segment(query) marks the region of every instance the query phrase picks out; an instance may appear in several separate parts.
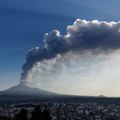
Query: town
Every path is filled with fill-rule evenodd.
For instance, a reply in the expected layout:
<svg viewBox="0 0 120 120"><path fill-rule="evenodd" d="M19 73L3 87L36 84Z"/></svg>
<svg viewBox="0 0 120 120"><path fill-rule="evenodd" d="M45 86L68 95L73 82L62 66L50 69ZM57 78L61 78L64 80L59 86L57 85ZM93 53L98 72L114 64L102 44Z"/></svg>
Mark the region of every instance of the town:
<svg viewBox="0 0 120 120"><path fill-rule="evenodd" d="M47 112L46 112L50 119L46 118L43 120L120 120L120 104L102 104L94 102L39 102L35 103L22 103L6 105L0 105L0 120L18 120L16 116L20 114L21 111L26 111L26 119L24 120L34 120L33 117L33 112L39 108L41 113L38 114L44 113L45 109Z"/></svg>

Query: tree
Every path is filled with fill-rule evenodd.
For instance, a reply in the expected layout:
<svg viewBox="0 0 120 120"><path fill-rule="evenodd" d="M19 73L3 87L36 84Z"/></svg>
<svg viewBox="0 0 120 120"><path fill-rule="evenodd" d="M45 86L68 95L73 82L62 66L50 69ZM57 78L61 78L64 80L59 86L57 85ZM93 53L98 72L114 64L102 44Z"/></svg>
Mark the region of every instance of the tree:
<svg viewBox="0 0 120 120"><path fill-rule="evenodd" d="M48 112L47 107L44 111L43 109L43 113L40 106L36 106L34 110L33 112L32 110L32 114L31 112L32 116L31 120L51 120L49 110Z"/></svg>
<svg viewBox="0 0 120 120"><path fill-rule="evenodd" d="M43 119L41 120L51 120L50 114L48 110L46 108L42 113L42 117Z"/></svg>
<svg viewBox="0 0 120 120"><path fill-rule="evenodd" d="M21 111L17 114L15 116L15 120L28 120L27 114L27 110L25 109L21 109Z"/></svg>
<svg viewBox="0 0 120 120"><path fill-rule="evenodd" d="M32 113L32 120L42 120L42 114L40 106L36 106L38 107L35 107L34 111L32 111L31 115Z"/></svg>

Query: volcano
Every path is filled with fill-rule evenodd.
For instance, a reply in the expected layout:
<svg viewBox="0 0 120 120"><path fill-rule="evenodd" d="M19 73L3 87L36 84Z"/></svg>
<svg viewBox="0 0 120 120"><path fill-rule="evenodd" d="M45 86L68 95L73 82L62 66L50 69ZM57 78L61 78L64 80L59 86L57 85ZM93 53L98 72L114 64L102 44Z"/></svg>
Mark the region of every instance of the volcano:
<svg viewBox="0 0 120 120"><path fill-rule="evenodd" d="M2 91L0 91L0 104L22 103L41 102L49 102L58 101L56 102L60 101L64 102L66 101L85 102L98 102L102 103L106 101L113 103L119 103L119 98L103 97L104 96L100 97L102 96L97 97L93 96L82 96L70 95L60 94L44 90L38 88L34 88L30 87L23 83L21 84L20 84L16 86L14 86L6 90Z"/></svg>
<svg viewBox="0 0 120 120"><path fill-rule="evenodd" d="M52 92L44 90L37 88L33 88L28 86L24 84L20 84L16 86L14 86L6 90L2 91L0 91L0 103L3 102L1 103L5 102L9 103L10 102L24 102L35 101L39 101L45 99L52 99L58 96L59 96L59 94Z"/></svg>
<svg viewBox="0 0 120 120"><path fill-rule="evenodd" d="M23 84L21 84L16 86L15 86L3 91L0 91L0 94L9 95L39 95L43 96L50 95L48 96L53 95L57 95L57 93L55 93L44 90L37 88L35 88L29 87Z"/></svg>

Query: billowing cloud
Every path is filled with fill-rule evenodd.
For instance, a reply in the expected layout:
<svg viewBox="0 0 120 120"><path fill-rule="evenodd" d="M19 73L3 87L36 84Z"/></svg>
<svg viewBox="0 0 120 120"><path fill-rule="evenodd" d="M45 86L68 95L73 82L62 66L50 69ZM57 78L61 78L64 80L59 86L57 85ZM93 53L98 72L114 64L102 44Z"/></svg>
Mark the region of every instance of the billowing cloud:
<svg viewBox="0 0 120 120"><path fill-rule="evenodd" d="M67 27L67 35L63 36L64 35L60 35L60 33L58 30L54 30L50 32L45 34L44 39L44 46L42 47L37 47L33 48L27 52L27 54L26 59L27 57L26 63L23 65L22 70L23 68L23 72L21 75L21 80L26 80L29 72L37 62L41 62L45 60L48 60L54 58L59 54L61 57L65 55L67 53L71 51L72 51L72 53L82 54L83 52L90 51L93 53L91 54L96 54L104 52L105 53L109 53L120 48L120 22L101 22L96 20L90 21L83 20L79 19L77 19L74 23L73 25Z"/></svg>
<svg viewBox="0 0 120 120"><path fill-rule="evenodd" d="M82 20L77 18L73 25L67 27L67 34L63 37L58 30L54 30L50 32L45 34L44 39L44 46L38 47L33 48L27 52L26 59L26 63L22 66L23 71L21 75L21 83L31 82L29 84L35 85L35 86L53 91L66 93L62 91L64 90L68 93L77 94L84 94L88 93L93 94L104 94L106 90L106 95L110 95L108 90L112 87L118 89L119 87L117 82L120 78L119 76L120 66L120 54L119 56L120 50L120 22L103 22L95 20L91 21ZM116 79L117 87L113 87L113 79ZM80 88L84 92L79 93ZM116 92L111 92L111 94L116 94ZM109 87L108 85L109 82Z"/></svg>

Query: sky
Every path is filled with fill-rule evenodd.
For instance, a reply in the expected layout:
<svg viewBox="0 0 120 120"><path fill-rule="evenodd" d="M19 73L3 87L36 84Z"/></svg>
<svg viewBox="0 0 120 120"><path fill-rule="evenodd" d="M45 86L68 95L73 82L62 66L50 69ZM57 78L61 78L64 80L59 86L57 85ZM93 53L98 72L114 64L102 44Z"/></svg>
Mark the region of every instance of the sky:
<svg viewBox="0 0 120 120"><path fill-rule="evenodd" d="M26 51L37 46L43 46L44 34L56 29L60 31L62 35L66 35L68 30L66 30L68 25L72 25L76 19L95 20L106 21L110 22L111 21L119 21L120 16L119 13L120 7L119 9L120 0L90 0L92 1L86 0L61 0L59 1L53 0L0 0L0 43L1 41L0 48L0 57L1 55L0 64L0 90L3 90L15 85L19 84L22 70L22 67L26 60ZM107 90L102 86L105 80L97 82L97 83L93 81L94 84L91 85L92 82L88 81L88 77L85 81L79 81L78 87L76 85L70 88L70 85L64 87L63 83L67 84L68 81L63 82L57 81L51 87L51 84L43 84L37 87L49 90L54 91L70 94L98 95L102 94L110 96L119 96L119 94L115 91L119 91L118 87L110 93L109 92L111 86L106 87ZM114 60L118 61L119 56L114 56ZM115 77L111 76L111 85L113 84L112 81ZM111 61L111 64L114 64L114 61ZM61 86L57 86L58 82ZM98 87L100 83L101 87ZM67 87L68 91L65 90ZM117 80L116 82L120 84ZM97 89L92 89L93 87ZM99 63L102 64L104 63ZM114 84L117 85L119 84ZM63 90L62 88L63 85ZM79 91L80 88L80 93Z"/></svg>

